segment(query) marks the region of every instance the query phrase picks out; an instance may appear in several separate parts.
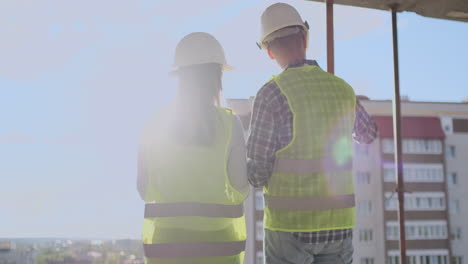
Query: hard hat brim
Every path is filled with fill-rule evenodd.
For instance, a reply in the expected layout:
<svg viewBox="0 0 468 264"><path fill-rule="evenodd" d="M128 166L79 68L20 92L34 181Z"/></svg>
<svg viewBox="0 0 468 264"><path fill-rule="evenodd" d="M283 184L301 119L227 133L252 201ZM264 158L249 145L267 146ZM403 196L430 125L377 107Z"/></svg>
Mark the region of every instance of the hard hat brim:
<svg viewBox="0 0 468 264"><path fill-rule="evenodd" d="M233 66L226 64L224 64L222 68L223 72L231 71L235 69Z"/></svg>
<svg viewBox="0 0 468 264"><path fill-rule="evenodd" d="M263 35L259 40L256 45L260 48L258 49L266 49L266 47L265 43L268 39L270 41L275 38L287 36L289 34L280 34L280 36L271 36L273 35L277 35L277 33L284 29L292 27L301 27L304 32L308 33L309 29L309 25L307 21L304 21L303 24L294 24L286 25L273 31Z"/></svg>

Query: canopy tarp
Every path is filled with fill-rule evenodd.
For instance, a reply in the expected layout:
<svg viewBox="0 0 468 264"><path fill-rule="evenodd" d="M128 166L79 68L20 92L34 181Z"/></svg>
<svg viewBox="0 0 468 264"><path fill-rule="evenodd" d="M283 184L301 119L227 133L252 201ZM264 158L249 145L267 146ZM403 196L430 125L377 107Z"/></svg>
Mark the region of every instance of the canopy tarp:
<svg viewBox="0 0 468 264"><path fill-rule="evenodd" d="M423 16L442 19L460 21L468 22L468 0L333 0L334 4L346 5L351 6L384 10L389 10L391 6L397 4L396 8L398 12L408 11L416 13ZM309 0L307 1L324 2L327 0Z"/></svg>

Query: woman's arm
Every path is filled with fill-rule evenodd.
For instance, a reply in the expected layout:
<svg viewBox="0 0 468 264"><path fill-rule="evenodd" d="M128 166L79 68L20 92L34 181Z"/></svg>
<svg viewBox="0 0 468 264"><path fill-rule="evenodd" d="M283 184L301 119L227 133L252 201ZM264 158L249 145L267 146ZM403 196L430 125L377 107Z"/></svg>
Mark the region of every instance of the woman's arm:
<svg viewBox="0 0 468 264"><path fill-rule="evenodd" d="M137 168L137 189L140 195L141 199L145 199L146 188L148 181L147 161L147 157L144 140L144 136L142 136L138 147Z"/></svg>
<svg viewBox="0 0 468 264"><path fill-rule="evenodd" d="M228 174L232 185L238 190L244 194L248 195L249 188L247 176L246 153L246 148L245 143L244 132L242 124L239 118L234 115L233 118L233 122L231 142L229 147L228 168Z"/></svg>

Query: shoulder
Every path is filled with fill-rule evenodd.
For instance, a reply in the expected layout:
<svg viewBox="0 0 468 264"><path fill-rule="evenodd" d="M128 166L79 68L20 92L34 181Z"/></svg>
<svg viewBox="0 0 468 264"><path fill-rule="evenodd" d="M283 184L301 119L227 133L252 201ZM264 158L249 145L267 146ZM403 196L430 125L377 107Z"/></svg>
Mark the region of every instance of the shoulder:
<svg viewBox="0 0 468 264"><path fill-rule="evenodd" d="M243 131L243 127L242 122L240 118L232 109L223 107L221 108L219 108L224 115L226 115L227 119L231 122L233 131Z"/></svg>
<svg viewBox="0 0 468 264"><path fill-rule="evenodd" d="M354 95L355 94L354 90L350 84L348 83L343 79L342 78L330 73L323 71L324 73L328 75L330 79L332 79L335 83L343 88L349 93Z"/></svg>
<svg viewBox="0 0 468 264"><path fill-rule="evenodd" d="M239 131L243 132L244 128L239 116L234 114L232 117L233 131Z"/></svg>
<svg viewBox="0 0 468 264"><path fill-rule="evenodd" d="M220 115L224 121L225 122L233 123L232 122L233 118L236 116L235 112L230 108L218 106L215 106L216 111L218 115Z"/></svg>
<svg viewBox="0 0 468 264"><path fill-rule="evenodd" d="M231 123L228 126L230 130L231 137L230 135L231 141L231 148L240 144L244 145L245 144L244 135L244 129L240 119L238 115L234 114L231 110L230 115L226 121Z"/></svg>
<svg viewBox="0 0 468 264"><path fill-rule="evenodd" d="M279 92L280 94L280 90L277 84L274 79L271 79L263 85L257 93L255 100L262 101L271 101Z"/></svg>
<svg viewBox="0 0 468 264"><path fill-rule="evenodd" d="M270 79L266 84L264 84L257 94L254 103L254 109L259 107L264 108L269 108L273 111L276 111L278 108L278 106L284 103L286 99L274 79Z"/></svg>
<svg viewBox="0 0 468 264"><path fill-rule="evenodd" d="M322 69L321 70L322 74L326 75L328 78L334 81L338 84L343 85L341 86L353 89L352 88L345 80L338 76L328 72Z"/></svg>

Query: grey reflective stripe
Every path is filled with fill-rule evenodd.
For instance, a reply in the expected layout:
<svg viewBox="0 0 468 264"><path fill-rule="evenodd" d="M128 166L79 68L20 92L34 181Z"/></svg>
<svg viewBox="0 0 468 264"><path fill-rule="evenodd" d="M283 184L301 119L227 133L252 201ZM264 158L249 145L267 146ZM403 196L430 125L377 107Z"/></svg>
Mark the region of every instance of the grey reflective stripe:
<svg viewBox="0 0 468 264"><path fill-rule="evenodd" d="M316 173L336 171L348 170L352 170L352 164L351 159L346 163L341 165L337 164L334 159L318 159L314 160L294 159L276 159L274 169L275 172L281 172L297 174L303 174Z"/></svg>
<svg viewBox="0 0 468 264"><path fill-rule="evenodd" d="M327 196L309 197L295 197L273 196L265 195L265 203L267 208L272 209L276 209L292 211L312 211L325 210L340 209L351 208L355 206L355 194L348 194L346 195Z"/></svg>
<svg viewBox="0 0 468 264"><path fill-rule="evenodd" d="M147 258L180 258L222 256L231 256L239 254L245 250L245 241L234 241L232 242L211 242L189 243L158 244L144 244L144 253Z"/></svg>
<svg viewBox="0 0 468 264"><path fill-rule="evenodd" d="M238 205L205 204L199 203L151 203L145 205L145 218L152 217L168 217L191 216L217 217L230 218L238 218L243 216L244 212L242 204Z"/></svg>

